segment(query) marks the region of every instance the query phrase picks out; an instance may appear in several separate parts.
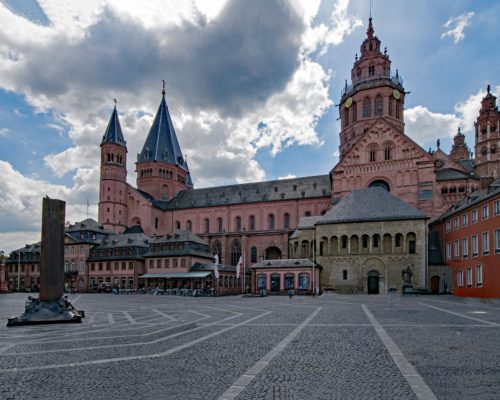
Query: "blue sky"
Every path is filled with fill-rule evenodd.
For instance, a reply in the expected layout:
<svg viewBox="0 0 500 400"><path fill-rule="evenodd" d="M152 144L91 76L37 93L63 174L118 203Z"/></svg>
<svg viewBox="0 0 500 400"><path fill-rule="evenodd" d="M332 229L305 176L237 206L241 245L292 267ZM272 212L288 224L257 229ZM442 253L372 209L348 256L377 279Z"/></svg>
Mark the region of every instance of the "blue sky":
<svg viewBox="0 0 500 400"><path fill-rule="evenodd" d="M77 4L69 0L0 1L0 72L0 170L4 183L0 187L0 249L9 250L39 238L40 200L45 194L67 200L67 219L72 222L97 215L99 141L104 131L116 96L124 135L128 143L128 181L133 184L135 154L140 150L160 100L161 80L167 81L167 100L183 151L187 154L195 187L328 173L337 161L339 123L336 105L345 80L349 78L354 56L364 38L369 14L369 0L258 0L251 2L228 0L193 0L180 3L156 0L138 5L135 1L91 0ZM500 36L500 3L496 1L423 1L376 0L372 11L375 31L391 58L393 74L398 69L408 94L405 107L406 133L425 148L434 147L438 136L446 152L459 125L466 134L469 145L473 148L472 129L478 106L488 83L496 94L499 88L497 40Z"/></svg>

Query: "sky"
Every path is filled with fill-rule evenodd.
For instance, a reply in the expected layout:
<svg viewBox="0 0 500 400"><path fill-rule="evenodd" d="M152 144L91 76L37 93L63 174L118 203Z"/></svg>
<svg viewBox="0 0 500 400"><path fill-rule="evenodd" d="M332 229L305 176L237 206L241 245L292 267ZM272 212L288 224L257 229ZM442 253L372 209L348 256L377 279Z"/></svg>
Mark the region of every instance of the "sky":
<svg viewBox="0 0 500 400"><path fill-rule="evenodd" d="M66 200L66 219L72 223L89 217L97 219L100 143L116 100L123 133L128 145L128 182L135 185L134 163L145 139L161 99L162 79L166 82L166 98L181 147L187 158L195 188L329 173L338 160L339 128L337 101L364 38L370 13L370 0L129 0L87 0L81 3L70 0L0 0L0 248L7 252L40 239L41 199L45 195ZM500 1L451 0L431 1L375 0L372 10L374 30L392 60L392 74L397 68L407 92L405 107L405 132L425 149L434 148L439 137L443 151L448 151L459 126L465 134L469 145L473 150L473 125L488 83L495 94L500 93L498 39L500 35Z"/></svg>

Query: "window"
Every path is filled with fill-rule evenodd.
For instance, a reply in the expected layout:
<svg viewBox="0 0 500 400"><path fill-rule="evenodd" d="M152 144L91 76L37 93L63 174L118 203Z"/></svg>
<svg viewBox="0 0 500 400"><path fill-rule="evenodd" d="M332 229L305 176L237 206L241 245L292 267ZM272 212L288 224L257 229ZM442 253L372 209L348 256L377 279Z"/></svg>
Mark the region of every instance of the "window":
<svg viewBox="0 0 500 400"><path fill-rule="evenodd" d="M395 114L396 114L395 116L398 120L400 117L400 103L398 100L395 104Z"/></svg>
<svg viewBox="0 0 500 400"><path fill-rule="evenodd" d="M483 220L485 220L489 218L489 207L488 205L484 205L482 209L482 216Z"/></svg>
<svg viewBox="0 0 500 400"><path fill-rule="evenodd" d="M236 266L238 262L241 255L241 246L239 241L238 240L234 240L231 247L231 265Z"/></svg>
<svg viewBox="0 0 500 400"><path fill-rule="evenodd" d="M449 260L451 259L451 242L447 242L446 245L446 259Z"/></svg>
<svg viewBox="0 0 500 400"><path fill-rule="evenodd" d="M290 215L287 213L285 213L284 216L284 228L289 228L290 226Z"/></svg>
<svg viewBox="0 0 500 400"><path fill-rule="evenodd" d="M454 257L455 259L459 258L459 242L460 241L456 240L454 242Z"/></svg>
<svg viewBox="0 0 500 400"><path fill-rule="evenodd" d="M181 227L181 225L179 221L176 221L175 226L176 224L176 229L180 229Z"/></svg>
<svg viewBox="0 0 500 400"><path fill-rule="evenodd" d="M446 232L450 232L451 230L451 225L450 221L447 221L446 224Z"/></svg>
<svg viewBox="0 0 500 400"><path fill-rule="evenodd" d="M466 269L467 273L467 287L472 287L472 268L470 267Z"/></svg>
<svg viewBox="0 0 500 400"><path fill-rule="evenodd" d="M257 261L257 249L254 245L253 247L251 247L250 255L250 259L251 263L256 263Z"/></svg>
<svg viewBox="0 0 500 400"><path fill-rule="evenodd" d="M241 217L239 216L238 215L235 219L235 230L236 232L240 232L241 230Z"/></svg>
<svg viewBox="0 0 500 400"><path fill-rule="evenodd" d="M190 231L192 230L192 221L190 220L188 220L186 224L186 229Z"/></svg>
<svg viewBox="0 0 500 400"><path fill-rule="evenodd" d="M392 151L390 146L386 146L384 152L384 159L387 160L391 160L392 158Z"/></svg>
<svg viewBox="0 0 500 400"><path fill-rule="evenodd" d="M496 229L495 232L495 252L496 254L500 253L500 229Z"/></svg>
<svg viewBox="0 0 500 400"><path fill-rule="evenodd" d="M362 247L366 249L367 247L368 249L368 243L369 239L368 235L363 235L362 238Z"/></svg>
<svg viewBox="0 0 500 400"><path fill-rule="evenodd" d="M454 230L457 230L459 226L458 219L458 217L455 217L453 220L453 226Z"/></svg>
<svg viewBox="0 0 500 400"><path fill-rule="evenodd" d="M476 266L476 287L482 287L483 285L483 274L482 267L483 266L480 265Z"/></svg>
<svg viewBox="0 0 500 400"><path fill-rule="evenodd" d="M347 249L348 244L348 240L347 236L342 236L341 239L341 248L346 249Z"/></svg>
<svg viewBox="0 0 500 400"><path fill-rule="evenodd" d="M428 200L433 198L433 191L431 190L421 190L418 192L419 200Z"/></svg>
<svg viewBox="0 0 500 400"><path fill-rule="evenodd" d="M275 219L273 214L269 214L268 219L268 229L273 230L271 229L275 229Z"/></svg>
<svg viewBox="0 0 500 400"><path fill-rule="evenodd" d="M459 287L463 287L464 285L464 281L463 270L459 270L457 276L457 284Z"/></svg>
<svg viewBox="0 0 500 400"><path fill-rule="evenodd" d="M208 233L210 232L210 221L207 217L204 221L204 224L205 232Z"/></svg>
<svg viewBox="0 0 500 400"><path fill-rule="evenodd" d="M348 276L348 272L347 270L343 270L343 280L347 280Z"/></svg>
<svg viewBox="0 0 500 400"><path fill-rule="evenodd" d="M310 283L309 274L307 273L303 273L299 274L299 290L306 290L310 289L310 286L309 281Z"/></svg>
<svg viewBox="0 0 500 400"><path fill-rule="evenodd" d="M367 97L363 101L363 116L364 118L368 118L371 117L371 99Z"/></svg>
<svg viewBox="0 0 500 400"><path fill-rule="evenodd" d="M374 65L370 65L368 69L368 75L370 76L374 76L375 74L375 67ZM370 43L370 47L372 46ZM371 51L371 48L370 49Z"/></svg>
<svg viewBox="0 0 500 400"><path fill-rule="evenodd" d="M249 218L249 229L250 231L254 231L255 229L255 218L252 214Z"/></svg>
<svg viewBox="0 0 500 400"><path fill-rule="evenodd" d="M382 102L382 97L381 95L377 95L375 98L374 107L374 114L377 116L381 116L382 114L383 109Z"/></svg>
<svg viewBox="0 0 500 400"><path fill-rule="evenodd" d="M373 248L378 248L379 246L379 235L374 235L373 238Z"/></svg>
<svg viewBox="0 0 500 400"><path fill-rule="evenodd" d="M354 102L353 101L351 108L352 121L353 123L357 121L357 104Z"/></svg>
<svg viewBox="0 0 500 400"><path fill-rule="evenodd" d="M500 200L496 200L498 201L495 201L494 206L494 212L496 216L499 215L500 215Z"/></svg>
<svg viewBox="0 0 500 400"><path fill-rule="evenodd" d="M477 209L473 210L472 209L471 216L471 223L473 224L477 223Z"/></svg>
<svg viewBox="0 0 500 400"><path fill-rule="evenodd" d="M349 125L349 110L347 107L344 112L344 123L346 127Z"/></svg>
<svg viewBox="0 0 500 400"><path fill-rule="evenodd" d="M80 260L80 272L83 272L81 273L85 272L85 262L84 260Z"/></svg>
<svg viewBox="0 0 500 400"><path fill-rule="evenodd" d="M217 218L218 231L219 233L223 232L223 222L222 218L218 217L220 218Z"/></svg>
<svg viewBox="0 0 500 400"><path fill-rule="evenodd" d="M477 235L473 235L471 238L472 255L473 257L477 257L478 253L478 239Z"/></svg>
<svg viewBox="0 0 500 400"><path fill-rule="evenodd" d="M388 114L389 116L393 116L394 101L392 97L389 98L389 103Z"/></svg>
<svg viewBox="0 0 500 400"><path fill-rule="evenodd" d="M486 232L482 233L482 239L483 255L489 255L489 232Z"/></svg>
<svg viewBox="0 0 500 400"><path fill-rule="evenodd" d="M370 163L371 162L375 162L376 160L376 150L374 149L370 149L369 156Z"/></svg>
<svg viewBox="0 0 500 400"><path fill-rule="evenodd" d="M263 274L259 274L257 277L257 286L259 290L268 288L267 287L267 275ZM300 283L299 284L300 286Z"/></svg>
<svg viewBox="0 0 500 400"><path fill-rule="evenodd" d="M463 259L467 259L468 257L468 238L463 238L462 241L462 253Z"/></svg>

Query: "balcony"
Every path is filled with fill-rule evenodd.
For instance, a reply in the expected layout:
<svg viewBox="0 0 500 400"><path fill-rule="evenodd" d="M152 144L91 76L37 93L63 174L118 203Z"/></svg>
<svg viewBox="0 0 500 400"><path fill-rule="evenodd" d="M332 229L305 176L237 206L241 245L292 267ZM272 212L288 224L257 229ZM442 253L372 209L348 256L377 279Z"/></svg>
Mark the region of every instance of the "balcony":
<svg viewBox="0 0 500 400"><path fill-rule="evenodd" d="M378 74L367 78L362 76L358 81L354 81L352 85L346 85L341 92L341 103L347 95L352 95L356 92L363 89L367 89L384 85L387 85L399 90L404 91L403 86L403 81L402 77L398 74L390 77L382 74Z"/></svg>

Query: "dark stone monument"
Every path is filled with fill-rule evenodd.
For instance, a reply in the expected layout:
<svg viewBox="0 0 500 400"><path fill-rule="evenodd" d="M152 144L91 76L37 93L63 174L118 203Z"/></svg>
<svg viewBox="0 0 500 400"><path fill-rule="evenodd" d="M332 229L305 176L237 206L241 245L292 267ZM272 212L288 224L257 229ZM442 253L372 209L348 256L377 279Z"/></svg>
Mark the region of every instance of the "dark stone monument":
<svg viewBox="0 0 500 400"><path fill-rule="evenodd" d="M408 264L407 268L402 270L402 277L404 282L402 290L403 295L404 294L410 294L415 293L412 282L411 282L413 274L413 272L409 265Z"/></svg>
<svg viewBox="0 0 500 400"><path fill-rule="evenodd" d="M80 322L85 315L83 311L77 311L71 304L64 294L64 235L65 201L45 197L43 201L42 216L42 237L41 244L40 277L39 298L28 297L25 306L25 311L22 315L8 319L7 326L57 323Z"/></svg>

